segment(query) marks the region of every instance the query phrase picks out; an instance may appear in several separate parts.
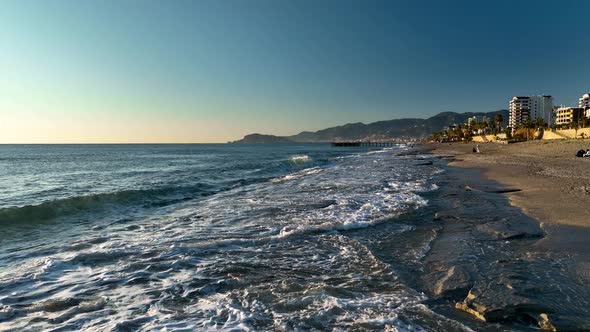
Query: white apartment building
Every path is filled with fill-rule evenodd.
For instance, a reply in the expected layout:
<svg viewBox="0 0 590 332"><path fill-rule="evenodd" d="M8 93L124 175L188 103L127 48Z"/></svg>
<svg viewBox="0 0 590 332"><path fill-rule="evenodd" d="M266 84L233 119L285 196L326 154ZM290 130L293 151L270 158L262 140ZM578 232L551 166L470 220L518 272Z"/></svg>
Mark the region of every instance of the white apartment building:
<svg viewBox="0 0 590 332"><path fill-rule="evenodd" d="M590 117L590 94L584 94L579 100L579 107L585 109L585 115L586 117Z"/></svg>
<svg viewBox="0 0 590 332"><path fill-rule="evenodd" d="M512 128L518 128L528 117L532 122L539 118L550 124L552 119L553 107L553 101L551 96L547 95L543 95L541 96L516 96L512 98L509 104L509 126Z"/></svg>

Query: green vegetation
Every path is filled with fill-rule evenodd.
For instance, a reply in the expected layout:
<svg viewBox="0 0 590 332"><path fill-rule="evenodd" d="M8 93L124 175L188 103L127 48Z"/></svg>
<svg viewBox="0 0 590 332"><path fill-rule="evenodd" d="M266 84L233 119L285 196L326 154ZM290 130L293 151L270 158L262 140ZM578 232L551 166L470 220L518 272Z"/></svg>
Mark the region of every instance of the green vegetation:
<svg viewBox="0 0 590 332"><path fill-rule="evenodd" d="M451 126L440 132L433 133L430 138L432 141L443 142L457 142L461 141L466 142L472 140L474 136L495 134L497 140L500 133L505 133L507 142L517 142L542 139L546 130L565 129L576 129L575 137L579 137L583 139L588 138L584 133L578 135L578 129L590 127L590 118L582 117L572 123L560 125L554 125L550 127L543 119L539 118L532 120L528 118L523 121L520 126L516 128L506 127L502 130L502 124L504 120L503 114L499 112L494 117L493 121L485 121L488 118L484 117L484 121L476 121L472 118L468 119L466 123Z"/></svg>
<svg viewBox="0 0 590 332"><path fill-rule="evenodd" d="M500 133L502 122L503 124L503 118L501 113L497 113L495 116L495 121L496 125L495 132L496 136L499 131Z"/></svg>
<svg viewBox="0 0 590 332"><path fill-rule="evenodd" d="M501 131L502 124L504 120L503 113L506 113L506 111L495 113L493 121L490 113L480 118L476 116L468 118L465 123L455 124L451 125L439 132L434 132L430 137L430 141L443 142L468 142L472 141L474 136L483 135L493 135L497 136Z"/></svg>
<svg viewBox="0 0 590 332"><path fill-rule="evenodd" d="M506 127L504 130L504 131L506 135L507 140L511 140L513 139L512 132L512 128L510 127Z"/></svg>

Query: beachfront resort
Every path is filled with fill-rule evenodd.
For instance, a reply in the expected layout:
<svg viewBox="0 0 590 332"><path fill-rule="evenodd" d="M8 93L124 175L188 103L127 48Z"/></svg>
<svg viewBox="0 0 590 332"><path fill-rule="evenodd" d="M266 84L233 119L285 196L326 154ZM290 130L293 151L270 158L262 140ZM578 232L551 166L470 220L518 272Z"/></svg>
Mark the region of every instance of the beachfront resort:
<svg viewBox="0 0 590 332"><path fill-rule="evenodd" d="M552 95L515 96L509 100L509 110L499 111L494 119L475 116L468 118L463 124L454 124L445 128L440 132L432 134L431 141L472 141L489 142L487 141L506 143L539 139L582 139L590 137L590 93L585 93L578 99L578 106L555 105ZM507 113L507 119L502 115Z"/></svg>

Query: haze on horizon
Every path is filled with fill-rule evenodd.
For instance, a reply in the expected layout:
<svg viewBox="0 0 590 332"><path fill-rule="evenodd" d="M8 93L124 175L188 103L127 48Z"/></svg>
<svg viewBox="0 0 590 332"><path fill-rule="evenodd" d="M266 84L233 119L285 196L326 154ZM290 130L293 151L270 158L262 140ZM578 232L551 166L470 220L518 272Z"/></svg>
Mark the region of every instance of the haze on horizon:
<svg viewBox="0 0 590 332"><path fill-rule="evenodd" d="M552 94L556 104L575 105L580 95L590 91L590 45L587 41L590 1L319 1L228 0L192 1L49 1L7 0L0 2L0 143L226 142L254 132L285 135L353 122L369 122L406 117L428 117L442 111L487 112L505 108L512 95Z"/></svg>

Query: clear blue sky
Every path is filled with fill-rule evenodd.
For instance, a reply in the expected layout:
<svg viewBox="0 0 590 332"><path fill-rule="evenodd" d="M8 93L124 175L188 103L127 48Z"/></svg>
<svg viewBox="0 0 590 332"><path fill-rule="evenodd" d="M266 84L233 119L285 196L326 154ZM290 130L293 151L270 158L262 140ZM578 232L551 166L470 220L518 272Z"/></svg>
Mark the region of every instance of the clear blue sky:
<svg viewBox="0 0 590 332"><path fill-rule="evenodd" d="M492 111L506 107L512 95L553 94L556 104L575 105L580 95L590 91L590 1L282 1L278 0L146 1L55 1L0 0L0 143L23 142L220 142L236 139L248 133L292 134L352 122L368 122L404 117L427 117L442 111Z"/></svg>

